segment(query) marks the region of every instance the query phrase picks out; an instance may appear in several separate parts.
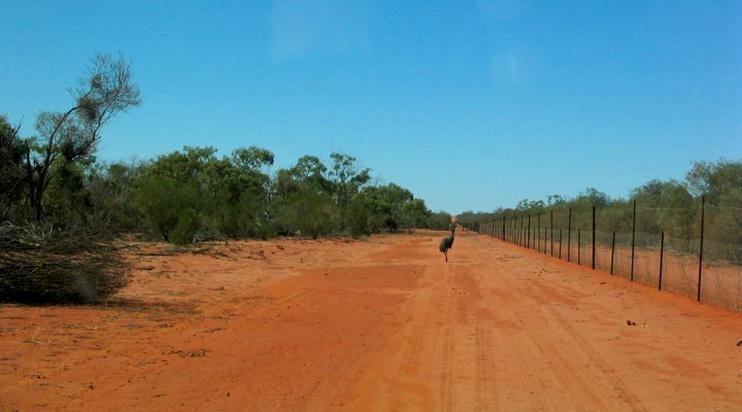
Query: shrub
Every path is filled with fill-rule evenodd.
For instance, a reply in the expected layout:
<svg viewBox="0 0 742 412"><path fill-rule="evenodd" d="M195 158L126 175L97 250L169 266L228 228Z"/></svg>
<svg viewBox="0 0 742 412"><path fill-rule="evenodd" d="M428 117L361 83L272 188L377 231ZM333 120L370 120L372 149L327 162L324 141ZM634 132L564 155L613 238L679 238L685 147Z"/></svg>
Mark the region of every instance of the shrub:
<svg viewBox="0 0 742 412"><path fill-rule="evenodd" d="M195 211L200 210L201 203L198 196L198 191L193 185L181 183L172 178L156 176L142 177L134 194L134 201L137 207L145 217L149 229L167 241L178 243L187 243L193 240L199 228L198 216Z"/></svg>
<svg viewBox="0 0 742 412"><path fill-rule="evenodd" d="M333 220L336 214L336 210L334 205L330 196L325 194L312 192L311 190L304 189L290 195L287 202L280 210L277 219L280 226L289 233L293 234L300 233L315 238L329 234L333 229Z"/></svg>
<svg viewBox="0 0 742 412"><path fill-rule="evenodd" d="M99 301L113 294L128 283L128 266L117 249L98 234L73 231L60 232L49 229L41 230L33 226L19 227L6 224L0 228L0 301L28 303L86 303Z"/></svg>

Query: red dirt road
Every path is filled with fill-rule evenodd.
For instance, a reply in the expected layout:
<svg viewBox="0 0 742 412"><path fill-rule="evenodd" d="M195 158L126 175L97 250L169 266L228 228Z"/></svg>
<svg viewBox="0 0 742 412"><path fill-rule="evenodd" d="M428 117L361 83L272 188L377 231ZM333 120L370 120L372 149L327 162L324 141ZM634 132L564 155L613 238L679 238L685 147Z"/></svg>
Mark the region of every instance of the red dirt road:
<svg viewBox="0 0 742 412"><path fill-rule="evenodd" d="M135 281L106 307L48 307L0 306L0 410L451 410L738 410L742 404L742 345L742 316L577 266L483 236L458 236L447 265L437 251L439 233L422 232L416 235L380 236L363 242L336 240L312 241L232 242L203 253L170 256L144 252L135 254Z"/></svg>

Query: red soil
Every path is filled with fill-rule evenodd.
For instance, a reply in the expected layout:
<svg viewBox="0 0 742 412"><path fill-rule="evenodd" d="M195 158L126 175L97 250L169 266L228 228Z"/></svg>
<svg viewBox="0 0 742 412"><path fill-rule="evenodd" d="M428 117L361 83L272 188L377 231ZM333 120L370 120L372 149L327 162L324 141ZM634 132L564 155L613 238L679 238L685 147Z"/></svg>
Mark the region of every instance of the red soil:
<svg viewBox="0 0 742 412"><path fill-rule="evenodd" d="M738 410L742 397L742 315L655 290L483 236L464 234L457 239L446 265L437 250L440 233L422 232L415 235L379 236L363 242L346 240L243 242L215 245L209 252L159 256L144 252L132 254L135 265L134 282L106 306L54 307L0 306L0 410L56 409L79 410L401 410L498 410ZM146 251L162 250L163 246L149 245Z"/></svg>

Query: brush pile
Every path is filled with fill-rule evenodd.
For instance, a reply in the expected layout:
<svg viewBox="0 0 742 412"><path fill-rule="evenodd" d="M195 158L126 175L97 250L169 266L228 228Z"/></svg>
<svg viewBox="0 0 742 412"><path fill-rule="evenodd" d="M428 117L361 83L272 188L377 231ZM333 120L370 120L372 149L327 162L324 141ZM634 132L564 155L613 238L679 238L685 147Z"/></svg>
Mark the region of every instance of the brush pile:
<svg viewBox="0 0 742 412"><path fill-rule="evenodd" d="M0 225L0 301L37 304L46 303L90 303L100 301L114 293L128 282L128 266L120 252L104 234L88 230L70 230L60 231L53 228L33 225L16 226L7 222Z"/></svg>

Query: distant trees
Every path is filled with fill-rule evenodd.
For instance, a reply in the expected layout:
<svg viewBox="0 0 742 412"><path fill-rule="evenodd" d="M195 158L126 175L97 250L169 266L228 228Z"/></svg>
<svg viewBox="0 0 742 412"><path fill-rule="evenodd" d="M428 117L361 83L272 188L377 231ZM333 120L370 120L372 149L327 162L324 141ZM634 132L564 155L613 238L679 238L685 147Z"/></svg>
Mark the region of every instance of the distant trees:
<svg viewBox="0 0 742 412"><path fill-rule="evenodd" d="M597 222L599 231L610 232L630 232L633 224L633 201L637 203L636 226L638 233L659 234L662 230L671 239L676 249L693 250L700 233L700 213L701 195L706 198L705 225L706 252L709 256L742 261L741 247L742 243L742 161L722 160L715 162L696 162L687 174L685 181L670 180L666 181L653 180L633 190L627 199L613 199L594 188L588 188L574 199L565 199L558 195L548 195L546 202L524 199L513 209L499 209L492 213L465 213L459 216L459 221L472 225L491 222L504 216L542 215L554 211L555 227L566 227L566 208L572 209L572 227L590 228L591 222L591 210L594 205L599 211Z"/></svg>
<svg viewBox="0 0 742 412"><path fill-rule="evenodd" d="M143 216L148 230L169 241L185 243L219 234L227 236L266 237L272 232L268 226L271 178L261 169L273 163L273 154L266 150L254 147L236 150L228 157L217 158L215 148L184 147L183 151L177 151L160 157L143 169L141 176L134 181L133 199L136 207Z"/></svg>
<svg viewBox="0 0 742 412"><path fill-rule="evenodd" d="M270 175L268 171L274 160L273 154L265 149L254 147L236 149L228 156L219 157L213 147L186 147L181 150L159 156L156 160L135 164L91 165L84 171L78 196L66 197L71 202L77 202L80 210L121 230L142 231L169 242L186 243L209 238L266 238L276 235L301 235L315 238L332 234L364 235L381 231L396 231L402 228L427 227L430 213L422 200L414 197L410 191L393 184L382 186L368 185L370 169L358 167L356 158L342 153L331 153L331 167L326 166L317 156L304 156L293 166Z"/></svg>
<svg viewBox="0 0 742 412"><path fill-rule="evenodd" d="M333 187L327 175L327 167L316 156L304 156L298 160L296 165L288 169L282 169L277 172L274 184L275 195L274 200L276 212L276 226L279 233L303 234L315 238L331 233L336 226L338 218L338 207L333 198Z"/></svg>

